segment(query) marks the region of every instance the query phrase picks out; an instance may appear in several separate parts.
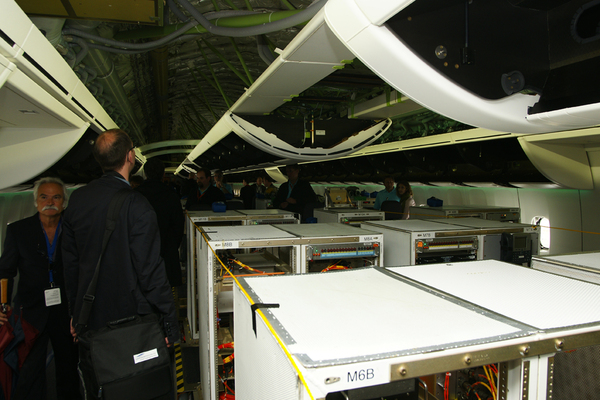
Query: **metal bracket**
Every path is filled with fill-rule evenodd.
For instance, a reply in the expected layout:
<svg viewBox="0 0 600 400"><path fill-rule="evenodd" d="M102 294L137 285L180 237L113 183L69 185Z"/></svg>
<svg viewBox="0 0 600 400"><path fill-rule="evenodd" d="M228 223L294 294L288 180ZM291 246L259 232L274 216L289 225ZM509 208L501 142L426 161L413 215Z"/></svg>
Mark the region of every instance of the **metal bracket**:
<svg viewBox="0 0 600 400"><path fill-rule="evenodd" d="M252 316L252 320L253 330L255 334L255 338L257 334L256 329L256 310L262 308L279 308L279 304L256 303L251 305Z"/></svg>

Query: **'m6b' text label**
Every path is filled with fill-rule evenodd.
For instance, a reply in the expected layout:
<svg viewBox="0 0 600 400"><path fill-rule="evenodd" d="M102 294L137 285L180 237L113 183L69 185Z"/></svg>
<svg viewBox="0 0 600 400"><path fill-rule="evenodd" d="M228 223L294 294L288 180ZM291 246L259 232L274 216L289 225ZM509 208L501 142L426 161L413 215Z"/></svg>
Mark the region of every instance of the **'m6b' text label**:
<svg viewBox="0 0 600 400"><path fill-rule="evenodd" d="M347 382L357 382L370 380L375 378L375 373L374 369L370 368L368 369L363 369L355 371L351 371L347 373Z"/></svg>

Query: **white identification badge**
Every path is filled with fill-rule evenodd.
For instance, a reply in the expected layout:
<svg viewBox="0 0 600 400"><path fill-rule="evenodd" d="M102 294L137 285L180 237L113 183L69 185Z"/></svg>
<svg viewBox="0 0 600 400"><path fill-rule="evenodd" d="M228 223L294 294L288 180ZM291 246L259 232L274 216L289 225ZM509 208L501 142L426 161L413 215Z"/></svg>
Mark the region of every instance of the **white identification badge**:
<svg viewBox="0 0 600 400"><path fill-rule="evenodd" d="M51 288L44 291L45 299L46 306L48 307L56 305L61 304L60 288Z"/></svg>
<svg viewBox="0 0 600 400"><path fill-rule="evenodd" d="M135 364L137 364L141 362L147 361L151 359L156 358L158 357L158 353L156 348L154 349L137 354L133 355L134 363Z"/></svg>

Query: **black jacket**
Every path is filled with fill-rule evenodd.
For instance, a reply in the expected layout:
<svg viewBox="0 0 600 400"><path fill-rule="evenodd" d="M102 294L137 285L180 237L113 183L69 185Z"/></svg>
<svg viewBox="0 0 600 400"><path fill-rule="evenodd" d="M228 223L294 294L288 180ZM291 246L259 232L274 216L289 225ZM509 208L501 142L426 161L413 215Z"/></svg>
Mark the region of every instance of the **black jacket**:
<svg viewBox="0 0 600 400"><path fill-rule="evenodd" d="M161 249L160 254L165 262L167 277L170 285L176 287L182 285L182 281L181 268L179 258L179 247L183 238L184 222L184 217L181 203L177 194L168 186L157 180L147 180L136 189L147 198L154 210L157 216L161 242Z"/></svg>
<svg viewBox="0 0 600 400"><path fill-rule="evenodd" d="M49 276L49 267L46 242L38 213L32 216L10 224L7 229L3 252L0 258L0 279L9 278L9 302L11 297L12 280L19 271L19 277L15 307L23 307L23 318L33 325L37 329L42 331L46 325L50 309L45 305L44 290L50 287ZM54 283L61 288L61 305L52 306L63 309L65 318L68 316L67 300L63 275L63 266L60 248L62 235L60 235L57 243L53 268Z"/></svg>
<svg viewBox="0 0 600 400"><path fill-rule="evenodd" d="M177 341L179 333L173 296L167 279L163 260L160 256L160 239L156 214L144 196L132 190L131 195L126 199L120 212L120 218L103 255L94 304L88 325L89 329L97 329L112 321L138 314L142 316L156 311L164 316L165 332L171 342ZM73 192L64 215L62 248L66 288L74 324L78 321L84 295L93 276L97 261L100 255L109 203L118 190L130 187L117 172L108 172L100 178Z"/></svg>
<svg viewBox="0 0 600 400"><path fill-rule="evenodd" d="M225 202L226 200L224 193L220 190L211 184L208 188L204 193L200 194L199 189L197 189L189 195L185 206L186 210L210 210L212 206L213 202Z"/></svg>
<svg viewBox="0 0 600 400"><path fill-rule="evenodd" d="M293 187L290 195L288 197L289 189L289 181L281 185L278 190L274 200L273 201L274 208L281 208L280 205L290 197L296 200L296 204L288 204L285 210L300 214L302 215L307 204L316 201L316 195L309 182L305 181L299 179Z"/></svg>

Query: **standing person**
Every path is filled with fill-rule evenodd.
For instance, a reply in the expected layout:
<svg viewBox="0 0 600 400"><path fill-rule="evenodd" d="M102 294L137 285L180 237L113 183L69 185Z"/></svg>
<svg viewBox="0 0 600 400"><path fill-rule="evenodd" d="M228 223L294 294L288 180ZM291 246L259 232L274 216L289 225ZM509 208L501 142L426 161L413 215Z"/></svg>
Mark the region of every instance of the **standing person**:
<svg viewBox="0 0 600 400"><path fill-rule="evenodd" d="M401 201L395 189L395 182L393 176L388 176L384 178L384 189L377 194L376 199L374 205L374 209L379 210L381 209L381 206L384 201Z"/></svg>
<svg viewBox="0 0 600 400"><path fill-rule="evenodd" d="M224 178L223 173L221 170L216 170L214 173L214 186L218 188L220 190L225 194L226 198L230 199L233 198L233 190L232 186L228 183L226 181Z"/></svg>
<svg viewBox="0 0 600 400"><path fill-rule="evenodd" d="M288 181L281 185L273 202L274 207L277 208L294 212L302 215L307 204L316 201L316 195L309 182L299 179L300 166L296 164L286 166L286 174L288 177Z"/></svg>
<svg viewBox="0 0 600 400"><path fill-rule="evenodd" d="M257 196L260 195L264 195L265 191L265 187L263 183L263 177L259 176L256 179L256 183L254 184L255 188L255 193Z"/></svg>
<svg viewBox="0 0 600 400"><path fill-rule="evenodd" d="M133 190L123 203L115 228L103 254L95 294L95 298L86 329L96 330L105 326L109 322L133 316L157 313L162 316L166 342L170 345L179 339L179 332L173 296L167 279L163 260L160 256L160 236L155 212L144 196ZM118 190L130 188L128 178L135 165L134 147L128 135L122 130L114 129L105 132L98 137L93 148L93 154L105 173L102 177L77 190L72 194L70 204L64 215L62 251L67 294L72 314L71 330L74 336L84 296L93 277L101 251L109 204ZM89 388L94 379L82 372L87 398L95 398L96 394Z"/></svg>
<svg viewBox="0 0 600 400"><path fill-rule="evenodd" d="M189 198L189 196L195 194L196 190L197 190L196 175L195 173L190 172L188 175L188 179L186 179L182 182L181 187L180 193L182 198Z"/></svg>
<svg viewBox="0 0 600 400"><path fill-rule="evenodd" d="M278 188L274 185L269 176L264 176L263 179L265 189L264 193L266 198L270 199L274 199L277 193Z"/></svg>
<svg viewBox="0 0 600 400"><path fill-rule="evenodd" d="M202 168L196 172L197 184L198 184L197 189L189 195L185 206L186 210L209 210L214 202L225 202L226 200L224 193L211 184L211 171L207 168Z"/></svg>
<svg viewBox="0 0 600 400"><path fill-rule="evenodd" d="M243 181L243 186L240 190L240 197L244 204L244 209L255 209L256 205L256 184L248 185L245 179Z"/></svg>
<svg viewBox="0 0 600 400"><path fill-rule="evenodd" d="M46 362L49 340L54 351L57 399L80 399L77 369L77 350L69 331L69 316L63 271L63 262L60 250L62 235L62 211L69 201L64 183L58 178L45 177L35 183L33 193L35 205L38 211L35 215L10 224L7 228L4 250L0 259L0 278L8 278L12 288L12 281L18 271L19 277L14 310L38 330L39 334L20 371L13 399L46 399ZM0 325L5 321L4 314L0 314Z"/></svg>
<svg viewBox="0 0 600 400"><path fill-rule="evenodd" d="M141 185L144 181L144 178L140 175L134 175L130 177L129 181L132 188L135 189Z"/></svg>
<svg viewBox="0 0 600 400"><path fill-rule="evenodd" d="M165 168L163 162L157 158L150 158L144 165L144 169L147 179L136 189L147 198L156 213L160 235L161 245L160 255L164 259L167 276L170 286L177 287L182 285L182 281L181 266L179 260L179 248L183 237L184 223L184 218L181 203L177 194L168 186L162 182Z"/></svg>
<svg viewBox="0 0 600 400"><path fill-rule="evenodd" d="M410 185L407 181L399 181L396 187L396 193L399 198L401 205L401 210L403 210L402 219L409 219L409 215L410 207L416 205L416 204L413 198L413 194L412 189Z"/></svg>

